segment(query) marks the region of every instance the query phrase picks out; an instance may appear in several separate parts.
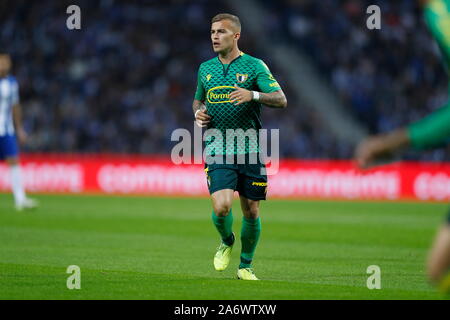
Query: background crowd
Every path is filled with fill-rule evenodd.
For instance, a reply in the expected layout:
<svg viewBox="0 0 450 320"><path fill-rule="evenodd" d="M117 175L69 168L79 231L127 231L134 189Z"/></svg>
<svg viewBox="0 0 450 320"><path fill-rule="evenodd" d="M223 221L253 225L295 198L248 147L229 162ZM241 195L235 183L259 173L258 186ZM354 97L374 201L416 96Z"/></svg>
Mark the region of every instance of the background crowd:
<svg viewBox="0 0 450 320"><path fill-rule="evenodd" d="M210 20L216 13L232 11L226 1L188 0L117 1L109 0L76 2L82 9L82 30L68 30L66 26L66 9L73 1L19 1L5 0L0 3L0 46L11 53L14 63L13 73L19 81L25 126L31 137L24 149L28 151L168 154L174 144L169 137L175 128L193 129L192 103L199 63L214 57L209 34ZM351 114L373 133L386 131L417 119L443 104L447 98L447 77L433 41L422 20L422 13L413 1L378 1L383 11L382 30L372 31L367 29L365 8L372 3L365 1L313 1L257 1L272 12L264 24L274 42L288 42L307 53ZM280 128L281 155L285 157L312 158L350 158L353 146L337 142L318 114L295 97L284 75L270 57L270 50L261 51L245 28L245 17L241 17L243 25L241 50L265 60L287 94L289 105L285 110L264 109L262 121L266 128ZM410 153L407 157L430 160L450 160L449 153L445 148L423 154Z"/></svg>

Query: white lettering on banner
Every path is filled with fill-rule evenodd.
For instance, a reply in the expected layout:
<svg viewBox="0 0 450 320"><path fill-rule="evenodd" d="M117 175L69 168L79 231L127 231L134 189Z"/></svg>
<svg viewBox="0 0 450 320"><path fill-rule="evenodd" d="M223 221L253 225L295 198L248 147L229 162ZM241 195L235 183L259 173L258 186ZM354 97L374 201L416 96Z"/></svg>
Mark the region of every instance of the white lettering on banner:
<svg viewBox="0 0 450 320"><path fill-rule="evenodd" d="M414 192L417 197L422 200L444 200L450 198L450 176L442 172L434 174L426 173L422 173L417 176L413 184Z"/></svg>
<svg viewBox="0 0 450 320"><path fill-rule="evenodd" d="M24 185L27 190L34 192L61 192L65 191L74 192L79 192L83 191L84 175L83 168L77 164L64 164L56 163L52 164L44 163L39 164L33 163L28 163L21 166ZM0 190L10 190L11 184L10 170L6 165L0 165Z"/></svg>
<svg viewBox="0 0 450 320"><path fill-rule="evenodd" d="M373 198L396 199L400 197L401 178L397 172L388 172L380 171L368 174L361 174L357 173L353 170L344 171L334 170L329 172L315 169L311 170L282 170L269 181L269 191L270 195L283 196L301 196L324 197L342 197L350 199L357 198Z"/></svg>
<svg viewBox="0 0 450 320"><path fill-rule="evenodd" d="M207 193L206 184L206 177L203 171L196 167L191 169L183 168L177 168L154 165L141 165L137 166L123 165L105 165L100 168L97 177L98 184L102 191L109 193L117 192L122 193L149 193L181 194L198 195Z"/></svg>

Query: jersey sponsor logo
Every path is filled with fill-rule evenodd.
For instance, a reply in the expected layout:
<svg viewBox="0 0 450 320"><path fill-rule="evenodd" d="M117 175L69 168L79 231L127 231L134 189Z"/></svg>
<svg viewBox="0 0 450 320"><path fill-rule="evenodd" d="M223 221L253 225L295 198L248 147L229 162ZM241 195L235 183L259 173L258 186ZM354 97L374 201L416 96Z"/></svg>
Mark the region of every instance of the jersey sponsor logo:
<svg viewBox="0 0 450 320"><path fill-rule="evenodd" d="M268 85L271 87L280 87L278 83L279 82L274 82Z"/></svg>
<svg viewBox="0 0 450 320"><path fill-rule="evenodd" d="M236 76L237 81L240 83L241 83L245 82L248 78L248 74L243 74L237 73Z"/></svg>
<svg viewBox="0 0 450 320"><path fill-rule="evenodd" d="M206 80L207 82L210 81L210 80L212 76L213 75L209 74L206 76Z"/></svg>
<svg viewBox="0 0 450 320"><path fill-rule="evenodd" d="M230 92L236 88L232 86L218 86L212 88L208 90L207 95L206 94L208 103L212 104L223 103L229 103L231 102L230 97Z"/></svg>

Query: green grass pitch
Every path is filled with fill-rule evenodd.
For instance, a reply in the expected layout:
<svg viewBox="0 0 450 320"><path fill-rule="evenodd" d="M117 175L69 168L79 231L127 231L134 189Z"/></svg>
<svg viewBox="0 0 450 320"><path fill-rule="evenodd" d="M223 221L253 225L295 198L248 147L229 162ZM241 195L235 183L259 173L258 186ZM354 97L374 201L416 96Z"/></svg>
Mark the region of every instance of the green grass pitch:
<svg viewBox="0 0 450 320"><path fill-rule="evenodd" d="M11 194L0 194L0 299L263 299L445 299L425 282L424 262L437 227L445 217L448 205L437 203L397 203L270 200L261 204L262 234L254 262L255 272L263 280L258 282L239 281L235 279L239 259L241 215L238 200L234 205L234 229L238 236L230 266L223 273L213 270L212 259L220 240L210 220L210 200L206 198L178 198L38 195L42 207L32 212L18 213L13 210ZM67 275L66 270L69 265L78 265L81 270L81 290L69 290L66 286ZM365 270L371 265L378 265L381 269L381 290L369 290L366 286L368 275Z"/></svg>

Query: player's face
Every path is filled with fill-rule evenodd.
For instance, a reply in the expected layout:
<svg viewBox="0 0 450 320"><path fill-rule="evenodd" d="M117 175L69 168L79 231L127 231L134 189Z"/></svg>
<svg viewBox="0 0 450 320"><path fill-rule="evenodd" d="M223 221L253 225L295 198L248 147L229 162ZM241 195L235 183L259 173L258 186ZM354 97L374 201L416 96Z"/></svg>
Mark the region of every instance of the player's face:
<svg viewBox="0 0 450 320"><path fill-rule="evenodd" d="M9 73L11 66L11 60L9 56L10 55L0 54L0 77L5 77Z"/></svg>
<svg viewBox="0 0 450 320"><path fill-rule="evenodd" d="M218 53L221 52L225 52L231 50L235 44L235 42L239 39L240 33L236 32L231 21L227 20L221 20L223 21L214 22L211 27L211 39L213 47L214 52Z"/></svg>

